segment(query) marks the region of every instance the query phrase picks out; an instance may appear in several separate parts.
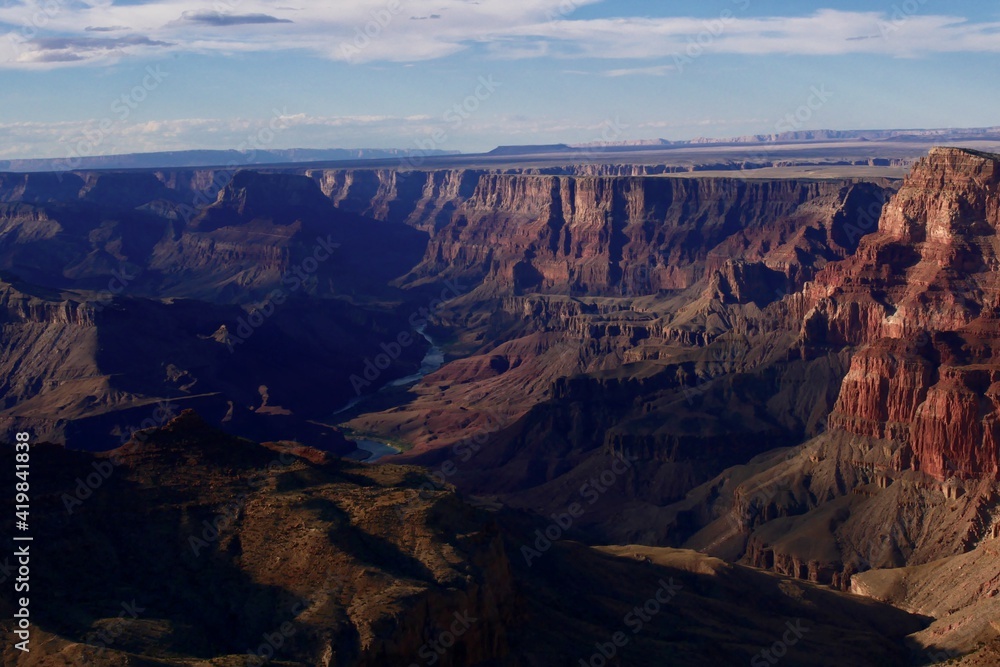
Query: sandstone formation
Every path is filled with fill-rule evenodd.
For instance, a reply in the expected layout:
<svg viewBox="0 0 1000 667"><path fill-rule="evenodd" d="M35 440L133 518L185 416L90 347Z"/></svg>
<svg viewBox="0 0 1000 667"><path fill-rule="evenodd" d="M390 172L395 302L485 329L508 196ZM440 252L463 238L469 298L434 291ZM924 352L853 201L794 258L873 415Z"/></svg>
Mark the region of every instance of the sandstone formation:
<svg viewBox="0 0 1000 667"><path fill-rule="evenodd" d="M260 610L302 598L319 583L298 560L287 577L268 570L266 534L374 577L355 593L360 606L330 607L293 652L300 664L370 664L420 648L442 599L471 605L489 621L449 660L502 664L524 654L545 665L568 646L583 651L595 631L622 616L632 577L683 571L712 577L690 582L707 616L670 615L684 632L657 631L635 647L634 665L669 653L679 665L752 658L744 639L713 624L711 617L752 613L720 602L776 579L714 558L774 571L785 578L777 588L811 596L823 586L855 591L933 618L932 624L908 640L918 662L939 649L987 665L997 642L975 590L992 591L989 565L1000 522L1000 370L993 353L1000 349L1000 156L941 147L916 164L905 182L822 179L669 178L629 169L477 170L310 169L229 172L214 170L0 175L0 371L0 421L6 430L29 428L51 440L104 450L163 399L196 410L234 434L299 443L271 446L296 452L296 471L278 475L225 543L226 576L263 586L257 617L233 616L250 631L280 620ZM171 519L163 525L185 526L242 484L222 449L183 450L185 428L201 446L217 438L188 417L155 436L164 448L125 447L118 502L131 504L156 471L202 511L149 491L140 501ZM543 518L558 514L587 493L596 501L574 525L541 570L522 570L515 556ZM174 615L138 634L177 637L167 663L227 657L233 650ZM402 532L378 518L402 504L420 476L399 464L419 464L434 474L439 493ZM405 451L382 468L361 468L333 458L354 450L339 428L400 445ZM876 665L907 659L897 640L920 629L903 624L871 630L886 648ZM444 349L445 365L401 387L389 383L416 370L427 347L422 332ZM66 617L45 628L69 651L80 650L77 621ZM573 577L618 598L557 598ZM972 567L969 585L950 592L934 587L935 576ZM162 468L168 458L210 466L205 478ZM553 647L538 630L511 631L541 617L565 643ZM498 510L495 517L466 506L450 487ZM88 463L51 452L55 467ZM254 462L259 450L224 439ZM327 533L314 536L305 528L318 520ZM594 550L585 544L647 545ZM755 624L750 643L767 640ZM393 347L403 333L416 343ZM142 643L123 651L146 656Z"/></svg>
<svg viewBox="0 0 1000 667"><path fill-rule="evenodd" d="M620 630L631 635L618 658L629 665L688 665L744 663L781 636L790 621L805 629L789 653L790 664L836 665L845 658L858 665L906 665L909 654L903 639L926 626L920 618L881 604L731 565L692 552L638 549L594 550L572 542L557 542L529 566L520 552L541 525L514 514L476 509L450 490L419 492L420 470L396 466L362 466L288 443L255 444L212 430L195 414L187 411L160 429L145 431L122 448L95 457L45 445L35 447L36 505L33 511L32 607L37 613L31 654L22 654L5 642L4 665L235 665L267 660L291 667L438 664L450 667L571 664L588 658ZM658 612L640 617L633 610L659 595ZM0 610L9 620L12 603L10 587L3 587ZM98 479L84 494L75 487L94 473ZM79 557L80 567L66 567L67 557Z"/></svg>
<svg viewBox="0 0 1000 667"><path fill-rule="evenodd" d="M636 454L643 463L617 483L582 523L592 540L690 546L801 578L846 588L857 571L930 562L974 549L991 537L997 518L997 465L994 368L998 207L997 157L962 150L937 149L921 163L884 208L828 208L830 227L816 221L790 238L815 239L817 229L827 229L823 248L831 256L820 265L802 263L803 245L786 254L766 234L774 234L775 222L720 242L742 252L708 273L712 252L691 259L691 281L673 285L674 290L598 298L575 295L575 273L550 269L553 259L536 260L544 244L536 243L530 261L536 281L524 292L513 271L483 275L486 290L452 304L447 314L468 329L462 339L475 356L450 364L415 389L416 401L385 413L361 415L351 423L417 444L408 459L436 466L460 463L453 481L470 490L496 494L505 502L543 513L563 507L597 473L604 452ZM477 433L476 422L448 418L449 405L462 405L479 415L495 400L525 407L503 414L505 429L487 434L490 443L465 464L462 433ZM551 218L552 205L520 183L504 201L524 201L520 231ZM476 316L476 302L498 291L502 310L488 319ZM462 213L460 235L472 239L475 217ZM542 361L534 365L521 351L530 340ZM769 299L772 276L787 286ZM790 447L780 456L760 454L776 446ZM590 247L602 248L599 230ZM494 215L483 229L500 225Z"/></svg>
<svg viewBox="0 0 1000 667"><path fill-rule="evenodd" d="M185 195L207 175L174 174L168 179L149 173L2 175L7 202L0 211L0 264L6 272L0 285L0 321L4 339L0 359L4 375L0 420L6 433L30 427L40 437L94 450L118 445L125 430L150 420L158 404L198 407L209 418L240 434L256 437L301 437L318 446L349 447L339 434L311 423L356 396L349 376L364 370L364 361L382 354L381 342L412 329L400 304L411 298L386 284L419 261L425 241L418 231L355 219L337 211L309 178L292 175L263 175L239 173L203 211L190 208L190 220L163 211L181 212ZM427 345L418 336L379 372L383 382L414 372ZM261 405L261 386L267 388L271 405Z"/></svg>

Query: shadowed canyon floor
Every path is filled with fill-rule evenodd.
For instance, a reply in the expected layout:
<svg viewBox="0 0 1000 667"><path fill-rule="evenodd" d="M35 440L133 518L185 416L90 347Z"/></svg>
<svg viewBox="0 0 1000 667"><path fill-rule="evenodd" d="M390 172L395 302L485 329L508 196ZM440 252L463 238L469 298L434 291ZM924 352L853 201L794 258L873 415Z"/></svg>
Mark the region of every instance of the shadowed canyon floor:
<svg viewBox="0 0 1000 667"><path fill-rule="evenodd" d="M56 665L86 653L86 636L112 624L124 600L153 610L127 623L99 664L242 664L266 635L292 623L277 664L424 664L419 651L466 611L477 619L438 660L443 665L578 665L623 627L628 612L672 580L683 587L620 651L621 664L747 664L799 620L809 627L781 664L991 664L998 651L996 542L1000 535L1000 281L1000 157L968 149L934 148L901 179L865 176L808 178L666 177L579 167L565 170L296 168L228 173L212 169L0 175L0 422L8 440L22 429L56 444L37 447L49 564L70 550L86 550L116 573L45 566L47 590L65 595L44 607L45 653L9 664ZM404 452L367 467L342 458L360 455L351 437L395 444ZM114 471L85 501L73 487L96 467ZM440 346L445 364L425 362Z"/></svg>
<svg viewBox="0 0 1000 667"><path fill-rule="evenodd" d="M36 622L42 634L29 657L6 645L5 665L242 665L259 654L284 665L573 665L610 641L615 632L628 632L630 642L616 651L630 665L744 663L786 635L796 639L788 654L789 664L836 665L846 657L860 664L906 664L905 635L924 628L924 619L872 601L732 565L692 552L663 549L590 549L574 542L558 542L528 567L520 548L533 542L534 519L516 513L478 510L450 491L420 492L421 470L397 466L363 466L282 442L261 446L216 432L188 411L158 430L146 431L118 450L95 456L42 445L35 449L35 475L43 481L36 511L35 608L46 611ZM75 497L74 480L104 466L111 470L103 485L82 501ZM60 564L71 551L87 555L75 568ZM6 592L0 599L6 618L14 612ZM451 631L458 641L437 641Z"/></svg>

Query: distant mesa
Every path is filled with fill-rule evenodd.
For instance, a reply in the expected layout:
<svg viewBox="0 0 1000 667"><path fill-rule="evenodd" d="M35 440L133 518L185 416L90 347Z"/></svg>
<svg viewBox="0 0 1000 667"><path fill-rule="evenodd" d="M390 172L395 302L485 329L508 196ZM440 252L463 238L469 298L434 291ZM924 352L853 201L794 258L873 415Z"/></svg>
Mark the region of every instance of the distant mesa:
<svg viewBox="0 0 1000 667"><path fill-rule="evenodd" d="M500 146L486 154L492 156L516 156L558 153L598 149L604 151L615 149L631 151L671 148L692 148L717 145L787 144L844 142L902 142L909 141L938 143L952 141L1000 141L1000 127L955 129L863 130L814 130L715 138L700 137L689 140L646 139L613 141L601 141L569 145L562 144L510 146Z"/></svg>
<svg viewBox="0 0 1000 667"><path fill-rule="evenodd" d="M566 152L574 150L569 145L563 144L550 144L548 145L500 146L489 152L488 155L495 156L506 156L525 155L542 154L560 152Z"/></svg>
<svg viewBox="0 0 1000 667"><path fill-rule="evenodd" d="M0 160L0 171L21 172L46 172L106 169L154 169L216 167L247 168L256 166L318 162L345 162L401 159L417 154L421 157L456 155L457 151L437 150L380 149L334 149L280 149L249 151L227 150L194 150L79 157Z"/></svg>
<svg viewBox="0 0 1000 667"><path fill-rule="evenodd" d="M983 128L901 129L877 130L808 130L724 138L698 138L689 142L673 142L677 145L690 144L748 144L771 143L800 143L853 141L857 142L902 141L931 141L938 143L945 141L1000 140L1000 127Z"/></svg>
<svg viewBox="0 0 1000 667"><path fill-rule="evenodd" d="M529 156L558 156L642 154L644 159L660 160L683 159L690 162L691 155L676 157L682 152L697 153L705 164L722 162L717 157L705 157L706 153L740 147L760 153L765 145L768 152L780 150L780 146L811 144L836 144L844 147L877 144L894 157L901 152L916 151L901 157L916 159L934 145L974 142L1000 142L1000 126L981 128L970 128L887 130L814 130L715 138L700 137L688 140L648 139L629 139L568 144L502 145L486 153L465 154L457 150L388 148L273 149L252 151L224 150L192 150L96 156L0 160L0 172L54 172L102 170L201 168L221 168L236 169L271 166L311 165L329 167L406 168L400 162L420 162L408 166L421 167L426 159L432 159L438 168L450 168L477 163L484 158L492 158L494 162L514 161ZM657 153L669 153L672 158L660 157Z"/></svg>

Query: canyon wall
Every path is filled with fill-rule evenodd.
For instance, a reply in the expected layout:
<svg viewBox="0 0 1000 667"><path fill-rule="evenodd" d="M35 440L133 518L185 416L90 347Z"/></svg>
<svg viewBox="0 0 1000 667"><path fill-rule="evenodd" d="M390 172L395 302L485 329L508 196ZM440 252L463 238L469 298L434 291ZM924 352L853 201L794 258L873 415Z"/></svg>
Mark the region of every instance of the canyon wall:
<svg viewBox="0 0 1000 667"><path fill-rule="evenodd" d="M997 283L997 157L941 148L919 163L897 194L853 182L752 184L730 179L584 178L487 174L432 237L426 260L407 278L480 266L483 288L449 306L444 315L460 326L472 356L446 366L416 389L416 399L402 409L360 416L354 423L369 430L397 433L416 445L412 460L439 466L470 416L501 400L511 411L507 425L455 480L468 491L497 494L512 505L556 511L614 455L637 455L643 464L580 523L597 539L691 546L845 588L854 572L940 558L976 546L989 532L1000 453L997 448ZM789 457L764 467L749 463L776 446L791 446ZM638 267L649 283L629 283L629 271Z"/></svg>
<svg viewBox="0 0 1000 667"><path fill-rule="evenodd" d="M411 283L444 275L484 281L491 292L537 292L597 295L646 294L689 287L730 259L754 261L767 257L768 267L786 275L795 286L812 276L815 264L842 258L852 251L861 235L872 229L891 185L842 181L755 181L739 179L680 179L649 177L592 177L509 174L470 171L412 172L351 170L310 172L339 208L388 221L400 222L432 233L424 262L407 276ZM852 227L839 217L858 222Z"/></svg>
<svg viewBox="0 0 1000 667"><path fill-rule="evenodd" d="M896 461L899 468L913 468L938 478L996 475L1000 461L997 426L998 370L995 354L1000 338L1000 319L997 315L1000 257L997 235L1000 224L1000 161L994 156L956 149L936 149L918 165L886 208L877 233L864 237L853 257L824 269L804 291L806 301L813 304L804 324L809 339L860 345L829 424L833 427L866 438L895 440L905 447Z"/></svg>
<svg viewBox="0 0 1000 667"><path fill-rule="evenodd" d="M848 256L872 224L893 186L849 180L807 181L503 174L483 171L308 170L302 174L202 169L149 172L90 172L51 174L0 174L0 194L7 234L0 227L0 268L14 268L13 251L72 281L107 276L124 262L158 271L176 292L191 279L190 265L224 253L227 264L244 270L213 278L228 295L262 280L271 284L300 259L289 246L290 236L323 231L381 239L385 280L403 277L402 285L418 285L447 278L467 279L490 293L647 294L690 287L715 270L732 272L731 259L784 275L774 290L794 291L825 263ZM402 234L400 224L426 234L430 242L416 267L391 239ZM116 218L110 230L93 237L90 233L112 210ZM43 257L41 241L62 246L58 257ZM219 229L240 225L240 238L217 238ZM253 235L275 241L256 245ZM400 239L400 245L414 245L415 239Z"/></svg>
<svg viewBox="0 0 1000 667"><path fill-rule="evenodd" d="M877 232L863 237L854 256L825 267L799 293L784 300L790 314L800 316L799 346L805 357L839 348L853 352L824 433L769 464L740 466L692 493L724 515L692 538L689 546L745 544L745 559L749 564L846 588L856 572L929 563L983 548L998 534L1000 520L998 421L1000 322L997 317L1000 211L1000 156L955 149L937 149L915 166L913 172L886 207ZM720 504L717 493L732 498Z"/></svg>

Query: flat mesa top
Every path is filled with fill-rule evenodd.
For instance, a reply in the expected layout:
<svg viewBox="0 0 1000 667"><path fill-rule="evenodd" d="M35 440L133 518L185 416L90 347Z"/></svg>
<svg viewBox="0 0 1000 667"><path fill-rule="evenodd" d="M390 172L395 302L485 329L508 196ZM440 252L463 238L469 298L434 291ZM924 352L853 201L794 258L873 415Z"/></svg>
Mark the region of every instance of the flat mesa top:
<svg viewBox="0 0 1000 667"><path fill-rule="evenodd" d="M772 167L742 170L713 170L682 173L664 174L667 178L734 178L750 180L784 180L789 179L800 180L804 179L808 180L879 179L901 180L906 177L911 170L911 166L825 165L802 165L798 166Z"/></svg>
<svg viewBox="0 0 1000 667"><path fill-rule="evenodd" d="M821 170L813 173L777 172L753 174L755 178L809 177L814 178L875 177L902 178L910 166L933 150L945 145L980 154L1000 153L1000 133L974 135L910 135L876 139L840 139L640 145L572 146L561 145L505 146L481 154L459 154L421 153L371 158L305 159L309 151L290 151L288 159L271 162L238 162L237 167L259 171L291 171L307 169L429 171L468 169L506 171L513 173L607 173L659 175L671 170L680 174L731 176L734 171L748 171L752 168ZM83 158L73 171L142 171L150 169L190 169L232 168L233 159L208 150L205 154L183 153L139 154L117 158ZM0 170L18 173L56 171L66 168L64 161L41 160L0 161Z"/></svg>

